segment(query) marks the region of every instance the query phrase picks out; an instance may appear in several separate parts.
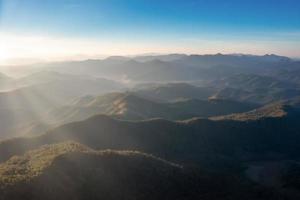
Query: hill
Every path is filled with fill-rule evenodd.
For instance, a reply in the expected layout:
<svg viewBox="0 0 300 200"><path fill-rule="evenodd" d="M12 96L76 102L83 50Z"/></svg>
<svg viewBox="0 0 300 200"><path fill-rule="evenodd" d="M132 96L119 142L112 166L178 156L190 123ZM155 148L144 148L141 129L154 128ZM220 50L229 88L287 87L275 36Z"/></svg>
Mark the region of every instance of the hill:
<svg viewBox="0 0 300 200"><path fill-rule="evenodd" d="M296 87L296 84L280 80L277 79L269 76L265 76L252 74L239 74L228 77L216 81L211 85L217 85L217 87L226 87L240 89L248 91L256 91L266 89L270 90L281 89L291 89Z"/></svg>
<svg viewBox="0 0 300 200"><path fill-rule="evenodd" d="M203 79L204 80L212 80L240 73L259 74L259 75L276 74L277 71L284 69L292 70L299 67L299 62L293 60L285 57L274 55L254 56L256 55L224 55L220 54L210 55L178 55L161 55L146 57L127 58L113 57L102 60L91 60L68 62L52 63L41 65L41 66L51 70L67 73L93 75L114 78L119 80L123 77L133 82L138 81L144 82L153 81L165 82L172 81L190 81Z"/></svg>
<svg viewBox="0 0 300 200"><path fill-rule="evenodd" d="M99 93L103 92L100 88L105 85L98 86L101 82L95 82L95 91L90 87L83 91L77 89L87 84L82 83L81 86L69 88L67 84L60 85L59 77L56 81L30 86L17 90L0 94L0 115L3 119L1 123L2 129L1 138L5 138L8 136L15 136L23 134L40 134L51 127L75 121L83 120L94 115L101 114L105 114L119 119L136 120L142 120L154 118L162 118L172 120L181 120L196 117L209 117L219 115L223 115L248 111L258 106L253 104L217 99L211 100L187 99L184 97L207 97L209 89L200 88L184 84L172 84L159 87L155 91L151 90L146 90L134 92L117 92L96 96L90 95L82 97L77 97L87 92L91 92ZM173 102L165 102L170 99L174 97ZM161 100L149 100L154 98L158 98ZM74 85L80 84L71 82Z"/></svg>
<svg viewBox="0 0 300 200"><path fill-rule="evenodd" d="M40 72L25 77L17 80L27 86L12 91L0 93L0 108L29 108L32 106L37 106L50 108L54 105L58 104L62 105L74 98L90 94L102 94L108 92L114 91L120 89L122 86L113 81L101 78L97 78L85 76L78 76L65 74L61 74L56 72ZM29 105L30 103L35 105Z"/></svg>
<svg viewBox="0 0 300 200"><path fill-rule="evenodd" d="M194 86L190 84L184 83L180 82L182 83L176 83L160 84L155 86L151 86L140 89L136 89L134 92L138 95L145 98L160 102L169 102L181 100L186 99L201 99L206 100L216 92L217 90L211 87L200 87Z"/></svg>
<svg viewBox="0 0 300 200"><path fill-rule="evenodd" d="M258 106L252 104L230 101L214 99L208 100L187 99L185 100L168 103L161 103L153 101L140 97L140 95L133 92L126 92L124 93L110 93L100 96L86 96L75 100L68 105L55 109L48 113L49 119L47 121L57 124L61 124L69 122L83 120L97 114L105 114L119 119L136 120L144 120L154 118L161 118L171 120L181 120L196 117L208 117L235 113L248 111Z"/></svg>
<svg viewBox="0 0 300 200"><path fill-rule="evenodd" d="M119 90L121 86L115 82L106 79L62 74L54 72L41 72L28 76L27 77L15 81L16 85L23 85L25 86L14 90L4 92L0 92L0 108L1 128L0 139L10 136L11 137L18 135L22 135L27 126L34 122L43 123L47 123L47 121L41 121L47 112L53 109L64 105L68 102L75 98L90 94L95 94L99 95L108 92Z"/></svg>
<svg viewBox="0 0 300 200"><path fill-rule="evenodd" d="M267 189L263 192L262 188L258 189L252 185L230 176L222 175L218 176L207 172L185 169L178 165L144 153L129 151L114 151L110 150L96 151L76 143L70 143L52 145L48 145L27 153L23 156L19 157L15 157L0 165L0 184L1 200L13 200L22 199L26 200L45 199L80 199L105 199L109 200L126 199L201 199L208 200L219 199L219 197L233 199L271 199L277 196L282 196L280 193ZM238 186L239 190L235 190Z"/></svg>
<svg viewBox="0 0 300 200"><path fill-rule="evenodd" d="M292 99L291 99L275 103L267 105L257 109L255 109L251 111L243 113L238 113L232 114L225 116L220 116L212 117L212 119L221 120L227 120L244 121L255 120L267 118L280 118L291 117L295 117L300 114L300 102L299 98L294 98Z"/></svg>
<svg viewBox="0 0 300 200"><path fill-rule="evenodd" d="M48 144L71 140L76 141L96 149L126 149L137 150L150 153L170 160L183 161L186 163L203 163L212 161L207 158L214 160L229 160L233 163L241 161L245 161L267 159L293 159L297 158L300 151L298 143L300 139L298 135L299 125L299 113L292 106L287 112L292 114L277 115L279 117L273 117L266 114L249 121L249 117L243 117L247 120L241 120L237 117L225 117L218 119L204 119L198 118L180 122L175 122L159 119L134 122L118 120L102 115L96 116L83 121L67 124L56 128L43 135L29 138L17 138L0 142L0 151L2 154L0 161L4 161L14 155L21 154L26 151L35 148L44 144Z"/></svg>
<svg viewBox="0 0 300 200"><path fill-rule="evenodd" d="M153 84L143 84L135 89L133 91L138 95L145 98L160 102L169 102L187 99L200 99L205 100L209 98L222 99L264 105L278 101L294 98L300 95L300 91L297 86L297 85L277 80L269 77L254 75L237 75L232 77L208 82L203 85L205 86L195 86L188 83L183 83Z"/></svg>
<svg viewBox="0 0 300 200"><path fill-rule="evenodd" d="M236 101L252 103L264 105L288 99L295 98L300 95L300 90L296 88L288 89L290 88L286 88L264 89L258 89L254 91L248 91L246 90L227 87L220 89L213 96L213 98L224 99L226 99Z"/></svg>
<svg viewBox="0 0 300 200"><path fill-rule="evenodd" d="M294 98L300 95L299 84L288 80L282 80L274 77L261 75L249 74L237 74L235 75L216 80L209 83L210 86L217 88L218 91L215 93L214 97L219 98L229 99L239 101L256 103L264 105L269 103L273 103L277 101L287 99Z"/></svg>
<svg viewBox="0 0 300 200"><path fill-rule="evenodd" d="M134 57L133 59L139 61L144 62L154 60L159 60L168 62L169 61L173 61L181 59L187 56L188 55L182 54L168 54L166 55L142 55Z"/></svg>
<svg viewBox="0 0 300 200"><path fill-rule="evenodd" d="M191 116L194 117L201 117L205 118L215 116L217 116L236 113L241 113L252 110L253 109L258 107L258 105L254 104L234 101L222 99L217 99L211 98L207 100L193 99L189 99L172 102L168 104L171 107L181 111L181 113L187 113Z"/></svg>
<svg viewBox="0 0 300 200"><path fill-rule="evenodd" d="M2 73L0 73L0 90L9 90L14 89L15 85L14 84L14 79Z"/></svg>

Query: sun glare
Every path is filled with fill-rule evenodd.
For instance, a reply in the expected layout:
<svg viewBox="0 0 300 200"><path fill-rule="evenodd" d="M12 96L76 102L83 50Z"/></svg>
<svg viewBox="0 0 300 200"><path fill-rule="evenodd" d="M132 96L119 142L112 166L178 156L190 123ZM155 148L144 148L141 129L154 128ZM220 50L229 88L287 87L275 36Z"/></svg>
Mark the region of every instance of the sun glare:
<svg viewBox="0 0 300 200"><path fill-rule="evenodd" d="M4 52L6 51L2 48L0 48L0 64L5 64L9 58L10 56L8 52Z"/></svg>

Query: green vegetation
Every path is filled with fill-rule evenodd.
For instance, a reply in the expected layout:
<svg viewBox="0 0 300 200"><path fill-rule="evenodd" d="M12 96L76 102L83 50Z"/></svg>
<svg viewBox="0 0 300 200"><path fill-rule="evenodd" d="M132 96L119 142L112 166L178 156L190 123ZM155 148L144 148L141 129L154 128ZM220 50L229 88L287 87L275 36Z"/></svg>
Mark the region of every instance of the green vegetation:
<svg viewBox="0 0 300 200"><path fill-rule="evenodd" d="M52 123L61 124L70 122L83 120L88 118L97 114L105 114L119 119L134 120L145 120L153 118L161 118L171 120L181 120L196 117L207 117L244 112L257 107L257 106L253 104L230 101L218 99L203 100L195 99L189 99L166 103L160 103L142 98L138 94L128 92L124 93L111 93L101 96L95 96L97 97L89 96L83 97L75 100L69 105L52 110L48 115Z"/></svg>
<svg viewBox="0 0 300 200"><path fill-rule="evenodd" d="M195 168L184 168L178 165L150 155L138 152L128 151L116 151L112 150L96 151L76 143L70 142L51 145L47 145L33 151L31 151L20 157L14 157L0 165L0 200L15 200L22 199L26 200L53 199L61 200L66 199L99 199L116 200L121 198L126 200L135 199L185 199L190 200L195 199L212 200L222 198L236 200L241 199L261 199L268 200L277 197L284 197L285 195L275 191L265 188L258 187L246 181L230 175L213 173Z"/></svg>
<svg viewBox="0 0 300 200"><path fill-rule="evenodd" d="M56 158L67 153L74 152L87 152L92 150L79 144L75 143L65 143L63 144L59 144L51 146L52 145L46 145L36 150L30 151L25 154L26 155L20 156L14 156L4 164L0 165L0 182L3 184L14 184L17 182L30 180L34 177L39 176L45 169L45 168L49 167Z"/></svg>
<svg viewBox="0 0 300 200"><path fill-rule="evenodd" d="M0 182L3 184L7 184L11 185L24 181L29 181L35 177L39 176L53 164L53 162L61 157L65 156L66 154L77 153L81 153L97 155L101 156L106 155L114 154L118 155L127 156L139 156L147 158L156 160L169 165L180 168L180 166L178 165L153 156L141 153L134 151L115 151L111 150L99 151L95 151L87 147L77 143L71 142L67 142L51 145L45 145L35 150L27 152L22 156L15 156L10 159L6 162L0 165Z"/></svg>
<svg viewBox="0 0 300 200"><path fill-rule="evenodd" d="M82 200L120 200L149 199L195 200L296 200L300 199L300 145L300 117L299 62L287 58L274 55L257 56L245 55L179 55L144 56L131 58L123 57L112 57L102 60L93 60L53 63L42 65L44 70L32 68L35 73L20 78L11 78L0 74L0 89L7 88L16 89L0 93L0 200L63 200L67 199ZM26 136L1 140L7 136L22 135ZM99 77L108 77L118 82Z"/></svg>
<svg viewBox="0 0 300 200"><path fill-rule="evenodd" d="M290 114L271 117L265 114L260 119L259 115L254 120L244 120L224 117L218 120L200 119L195 119L179 122L174 122L161 119L147 120L138 122L117 120L103 115L95 116L84 121L67 124L56 128L43 135L29 138L18 138L0 142L0 151L3 152L0 161L4 161L14 155L20 155L27 151L45 144L50 144L72 140L99 150L104 149L116 149L121 150L125 149L142 151L171 160L190 163L196 162L200 163L213 161L220 157L225 163L228 159L232 163L233 160L237 161L241 160L248 161L258 159L274 159L274 154L281 154L280 159L294 159L300 151L298 143L300 140L298 133L299 127L297 120L300 113L296 109L290 108L284 111ZM245 119L251 119L254 113L250 113L248 117L242 117ZM267 110L275 111L276 109L270 109Z"/></svg>

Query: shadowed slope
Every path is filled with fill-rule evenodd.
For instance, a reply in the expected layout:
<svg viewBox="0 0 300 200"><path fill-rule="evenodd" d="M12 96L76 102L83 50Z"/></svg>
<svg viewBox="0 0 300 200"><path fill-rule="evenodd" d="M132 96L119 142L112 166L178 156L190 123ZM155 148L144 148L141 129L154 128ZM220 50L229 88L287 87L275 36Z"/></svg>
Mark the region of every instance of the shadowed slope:
<svg viewBox="0 0 300 200"><path fill-rule="evenodd" d="M214 94L215 94L216 90L217 89L211 88L198 87L185 83L170 83L168 84L161 84L156 86L143 88L144 89L137 89L136 94L141 96L142 97L156 101L160 101L164 102L175 101L185 99L201 99L205 100Z"/></svg>
<svg viewBox="0 0 300 200"><path fill-rule="evenodd" d="M1 161L4 161L13 155L20 154L28 150L44 144L50 144L69 140L73 140L89 146L96 149L127 149L143 151L171 160L175 160L189 162L197 162L204 159L208 155L215 157L219 155L238 160L274 159L285 158L297 158L300 151L298 143L300 142L299 127L299 113L293 108L286 111L291 114L274 117L258 117L253 120L240 120L221 118L219 120L199 119L194 119L181 122L174 122L160 119L134 122L116 120L103 115L95 116L84 121L67 124L54 129L43 135L30 138L18 138L0 142Z"/></svg>
<svg viewBox="0 0 300 200"><path fill-rule="evenodd" d="M109 150L99 151L95 151L76 143L63 143L54 145L48 145L27 153L21 157L15 157L0 165L0 200L37 200L42 199L46 200L81 199L93 199L119 200L142 199L146 200L155 199L188 199L198 199L211 200L223 198L236 200L241 199L272 199L276 196L280 198L281 194L261 188L255 188L254 185L242 181L232 176L212 174L199 170L185 169L178 165L144 153L129 151L115 151Z"/></svg>
<svg viewBox="0 0 300 200"><path fill-rule="evenodd" d="M242 113L238 113L225 116L219 116L213 117L210 119L219 120L230 120L243 121L256 120L266 118L276 118L293 117L291 116L297 117L300 113L299 99L291 99L293 100L288 100L268 105L248 112Z"/></svg>
<svg viewBox="0 0 300 200"><path fill-rule="evenodd" d="M134 93L127 92L125 93L111 93L101 96L88 96L80 98L71 103L70 105L55 109L48 113L51 122L62 124L69 122L83 120L97 114L105 114L119 119L136 120L144 120L154 118L162 118L170 120L181 120L196 117L206 117L236 113L248 111L257 107L256 105L231 101L221 100L216 99L206 100L188 99L171 103L159 103L140 97Z"/></svg>

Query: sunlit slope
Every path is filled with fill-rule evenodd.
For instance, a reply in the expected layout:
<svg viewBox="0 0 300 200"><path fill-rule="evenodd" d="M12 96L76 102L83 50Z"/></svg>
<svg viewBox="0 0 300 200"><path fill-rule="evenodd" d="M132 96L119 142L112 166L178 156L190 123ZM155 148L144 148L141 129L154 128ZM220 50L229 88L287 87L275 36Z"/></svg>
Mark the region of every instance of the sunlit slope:
<svg viewBox="0 0 300 200"><path fill-rule="evenodd" d="M255 109L251 111L243 113L239 113L222 116L216 116L211 118L211 119L218 120L226 120L247 121L260 119L273 118L293 118L296 120L298 116L300 113L300 98L293 98L293 99L281 101L272 104L266 105L260 108Z"/></svg>
<svg viewBox="0 0 300 200"><path fill-rule="evenodd" d="M0 183L1 199L64 199L68 198L75 199L97 199L101 198L110 199L118 199L122 198L129 199L133 198L152 199L154 196L156 199L173 198L182 198L188 193L189 198L195 197L197 189L191 187L193 178L185 174L180 166L149 155L137 152L127 151L95 151L76 143L64 143L51 146L45 146L37 150L26 153L24 156L13 158L0 166Z"/></svg>
<svg viewBox="0 0 300 200"><path fill-rule="evenodd" d="M32 123L46 124L50 123L43 118L48 111L66 104L73 99L90 94L97 94L97 95L118 90L122 87L115 82L104 79L81 76L67 75L54 72L39 72L14 81L17 86L23 85L24 86L14 90L4 92L0 92L0 116L1 120L0 124L1 126L0 139L23 134L30 127Z"/></svg>
<svg viewBox="0 0 300 200"><path fill-rule="evenodd" d="M251 117L244 117L245 120L240 120L240 118L228 117L210 120L211 119L193 119L181 122L174 122L161 119L133 122L116 120L103 115L95 116L84 121L67 124L54 129L43 135L30 138L18 138L4 141L0 143L1 161L5 161L10 157L17 154L21 154L29 149L33 149L44 144L48 144L71 140L76 141L96 149L127 149L143 151L149 153L165 158L190 162L196 162L200 161L207 156L221 156L236 160L277 159L274 153L281 155L278 159L287 159L297 158L299 151L300 153L299 144L300 138L298 133L299 127L299 113L297 108L290 107L284 111L290 114L279 115L276 117L266 115L258 115L254 120L247 120ZM249 115L253 115L251 111Z"/></svg>
<svg viewBox="0 0 300 200"><path fill-rule="evenodd" d="M120 89L121 85L117 84L116 82L105 79L85 76L78 76L66 74L62 74L55 72L49 72L45 71L26 76L17 80L18 84L25 86L18 89L12 91L4 92L0 93L0 108L15 108L32 109L36 108L40 113L42 111L38 110L44 108L44 110L60 105L62 105L74 98L90 94L101 94L112 91Z"/></svg>
<svg viewBox="0 0 300 200"><path fill-rule="evenodd" d="M161 103L149 100L142 97L137 93L126 92L124 93L111 93L101 96L88 96L76 99L68 105L55 109L48 113L49 118L55 122L60 124L75 121L82 120L97 114L105 114L119 119L136 120L142 120L154 118L160 118L172 120L180 120L195 117L206 117L229 114L248 111L258 106L253 104L222 100L214 99L208 100L188 99L170 103Z"/></svg>
<svg viewBox="0 0 300 200"><path fill-rule="evenodd" d="M52 145L47 145L33 151L28 152L24 155L19 157L15 157L0 165L0 189L1 195L0 199L5 200L14 200L23 199L27 200L44 199L79 199L105 199L109 200L130 199L199 199L210 200L222 198L237 199L271 199L276 196L283 196L279 193L268 189L255 187L254 185L230 175L210 173L206 171L186 168L151 155L134 151L115 151L111 150L95 151L77 143L69 142Z"/></svg>

